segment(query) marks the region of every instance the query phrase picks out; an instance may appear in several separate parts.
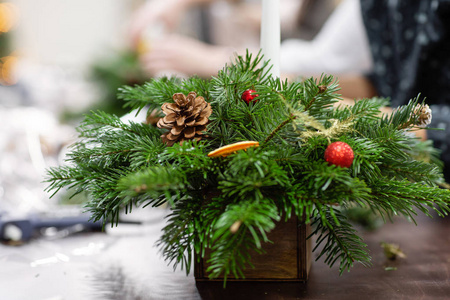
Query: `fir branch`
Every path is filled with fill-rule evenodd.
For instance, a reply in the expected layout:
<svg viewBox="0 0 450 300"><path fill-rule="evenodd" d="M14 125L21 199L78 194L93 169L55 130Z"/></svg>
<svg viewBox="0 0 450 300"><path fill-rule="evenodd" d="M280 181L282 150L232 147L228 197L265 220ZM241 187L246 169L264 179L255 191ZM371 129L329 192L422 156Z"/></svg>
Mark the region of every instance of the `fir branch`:
<svg viewBox="0 0 450 300"><path fill-rule="evenodd" d="M264 143L266 143L272 139L278 131L279 131L285 126L289 123L296 118L293 114L290 114L289 117L276 127L267 137L264 141Z"/></svg>
<svg viewBox="0 0 450 300"><path fill-rule="evenodd" d="M422 183L413 183L405 180L401 181L394 181L387 178L380 178L372 187L372 197L364 199L368 206L379 211L384 215L392 216L393 215L402 215L414 221L417 214L416 209L430 217L429 209L435 210L441 216L447 215L450 210L449 201L450 190L436 188Z"/></svg>
<svg viewBox="0 0 450 300"><path fill-rule="evenodd" d="M255 249L258 253L262 251L262 243L268 242L266 233L272 230L275 226L274 221L279 221L278 211L275 205L270 201L266 201L255 202L245 201L238 204L229 206L225 212L219 218L215 226L215 230L212 241L211 257L209 261L210 265L207 270L210 274L210 278L218 278L221 274L224 278L224 285L229 275L233 275L236 278L244 278L242 271L245 267L245 265L250 263L249 249ZM241 224L237 231L233 233L230 229L238 220Z"/></svg>
<svg viewBox="0 0 450 300"><path fill-rule="evenodd" d="M121 149L123 150L118 150L106 152L101 153L95 152L89 155L89 157L104 156L118 154L126 154L130 152L137 152L130 149Z"/></svg>
<svg viewBox="0 0 450 300"><path fill-rule="evenodd" d="M167 218L167 224L163 230L163 234L157 244L166 261L174 266L174 270L179 265L181 265L181 269L185 269L186 273L189 274L191 267L194 244L196 235L194 230L195 226L195 221L200 211L201 201L196 201L189 197L185 197L179 200L172 209L172 213Z"/></svg>
<svg viewBox="0 0 450 300"><path fill-rule="evenodd" d="M218 187L224 197L228 197L232 200L236 197L242 199L250 198L256 201L262 200L267 192L271 193L275 190L281 190L290 184L287 174L276 162L271 159L273 153L250 148L245 151L240 151L229 160L224 172L219 175Z"/></svg>
<svg viewBox="0 0 450 300"><path fill-rule="evenodd" d="M424 162L429 163L436 166L441 169L443 168L443 163L440 159L440 150L433 147L433 141L429 140L423 141L419 139L410 139L406 142L409 144L410 150L407 151L411 158L420 161Z"/></svg>
<svg viewBox="0 0 450 300"><path fill-rule="evenodd" d="M123 166L128 166L130 159L133 167L137 167L143 163L139 160L139 156L145 156L148 161L150 158L149 153L161 150L163 145L160 139L160 131L153 127L145 124L132 122L126 123L122 122L118 117L106 115L102 113L94 113L86 117L78 129L80 132L80 140L71 146L72 151L68 155L68 161L79 164L92 163L102 167Z"/></svg>
<svg viewBox="0 0 450 300"><path fill-rule="evenodd" d="M180 92L187 94L189 91L181 88L181 79L174 77L169 78L165 77L153 79L141 86L130 87L130 86L119 87L118 98L126 101L124 106L132 109L136 109L137 113L146 106L149 106L149 110L159 109L162 104L166 102L171 102L173 94Z"/></svg>
<svg viewBox="0 0 450 300"><path fill-rule="evenodd" d="M380 168L381 163L379 162L382 160L384 151L386 151L386 147L381 144L365 138L354 138L350 140L344 138L341 140L350 144L355 154L353 163L351 168L352 172L352 176L356 177L359 176L368 182L375 180L381 176L382 172Z"/></svg>
<svg viewBox="0 0 450 300"><path fill-rule="evenodd" d="M315 203L340 204L346 203L344 202L356 201L361 198L366 198L371 191L365 182L356 177L352 177L348 169L339 167L324 162L320 164L318 163L308 165L308 168L303 171L304 177L297 182L302 186L304 190L308 190L309 194L316 199Z"/></svg>
<svg viewBox="0 0 450 300"><path fill-rule="evenodd" d="M197 254L201 257L205 257L207 251L212 247L212 243L211 238L214 233L214 229L218 220L227 207L232 201L228 198L222 197L218 189L214 188L212 189L205 189L202 195L203 199L201 208L199 211L198 219L196 221L196 233L197 237L195 241L194 247Z"/></svg>
<svg viewBox="0 0 450 300"><path fill-rule="evenodd" d="M414 182L424 182L431 185L439 181L442 176L440 168L436 165L424 162L412 160L413 159L401 160L389 158L386 158L380 166L383 171L382 174L391 178L396 178L400 180L407 179Z"/></svg>
<svg viewBox="0 0 450 300"><path fill-rule="evenodd" d="M327 90L327 86L322 84L322 85L317 86L317 91L316 96L313 97L306 105L304 109L304 111L308 111L316 101L317 100L317 96L323 93Z"/></svg>
<svg viewBox="0 0 450 300"><path fill-rule="evenodd" d="M359 121L361 120L368 121L376 121L380 118L381 114L381 108L389 105L389 101L384 98L373 98L369 99L365 98L366 99L355 100L352 106L340 104L337 108L326 112L330 119L337 119L342 120L351 119Z"/></svg>
<svg viewBox="0 0 450 300"><path fill-rule="evenodd" d="M130 170L126 169L108 169L100 168L98 169L90 169L91 173L87 178L88 179L83 186L79 186L84 190L89 192L92 196L92 200L88 202L85 206L92 215L93 221L103 220L104 224L110 220L112 227L115 223L117 226L119 219L119 214L122 209L132 204L135 199L131 198L123 199L125 198L120 197L120 192L116 190L117 182L123 177L129 174Z"/></svg>
<svg viewBox="0 0 450 300"><path fill-rule="evenodd" d="M336 81L332 76L328 75L323 75L318 79L310 78L304 81L303 95L302 99L302 103L304 107L303 111L313 116L322 118L324 111L331 108L334 103L338 102L339 95L335 95L339 88Z"/></svg>
<svg viewBox="0 0 450 300"><path fill-rule="evenodd" d="M402 105L397 108L389 115L385 115L381 120L381 124L389 124L398 130L403 130L411 127L415 125L418 118L414 112L418 104L420 94L419 96L410 100L407 105Z"/></svg>
<svg viewBox="0 0 450 300"><path fill-rule="evenodd" d="M43 181L50 184L45 189L46 192L53 192L50 196L51 198L62 189L66 187L75 188L76 192L72 196L72 197L82 192L88 181L89 181L84 174L83 170L74 167L66 166L61 166L57 168L53 167L47 169L47 175Z"/></svg>
<svg viewBox="0 0 450 300"><path fill-rule="evenodd" d="M411 137L406 136L404 132L398 130L394 127L389 124L385 123L378 122L374 123L375 122L359 122L355 124L355 131L358 132L358 137L362 137L373 142L377 143L380 147L384 148L383 156L390 156L394 159L409 159L409 151L411 150L411 146L409 142L411 139Z"/></svg>
<svg viewBox="0 0 450 300"><path fill-rule="evenodd" d="M241 94L247 89L251 88L255 82L266 83L269 81L268 71L264 71L268 64L267 62L261 63L263 58L260 51L253 60L253 54L247 51L245 57L238 55L235 56L235 60L233 64L224 66L223 70L219 71L217 77L212 77L210 94L212 99L211 104L224 104L228 106L236 103L235 99L240 99Z"/></svg>
<svg viewBox="0 0 450 300"><path fill-rule="evenodd" d="M138 170L144 167L148 167L158 163L160 154L163 152L166 146L162 141L160 137L150 136L140 136L136 142L134 146L133 151L129 156L130 160L130 169Z"/></svg>
<svg viewBox="0 0 450 300"><path fill-rule="evenodd" d="M272 146L274 150L272 160L281 166L291 174L295 177L295 173L298 168L302 168L308 159L303 152L299 152L297 148L287 147L283 144L279 144Z"/></svg>
<svg viewBox="0 0 450 300"><path fill-rule="evenodd" d="M341 275L346 269L348 272L355 262L359 262L366 267L370 266L371 259L366 250L367 246L357 234L357 231L346 221L346 217L341 213L328 206L316 206L316 210L313 212L314 220L312 225L316 226L314 232L310 235L318 234L316 245L313 250L314 252L325 240L326 242L315 261L324 256L327 264L332 267L338 259L340 261L339 271ZM339 223L334 223L336 218Z"/></svg>
<svg viewBox="0 0 450 300"><path fill-rule="evenodd" d="M154 167L147 168L139 172L133 173L120 179L117 184L117 191L120 191L119 196L125 201L136 197L140 195L144 195L152 200L164 195L166 199L171 199L173 194L185 189L185 185L187 181L183 174L172 169L172 170L166 168L162 166L152 166ZM162 204L160 201L158 205Z"/></svg>
<svg viewBox="0 0 450 300"><path fill-rule="evenodd" d="M220 168L216 163L216 161L208 157L205 152L205 145L199 144L196 142L185 141L182 145L176 144L171 147L167 147L158 157L158 164L165 165L183 174L191 187L195 189L201 190L209 183L207 182L215 179Z"/></svg>
<svg viewBox="0 0 450 300"><path fill-rule="evenodd" d="M297 184L292 186L294 187L286 194L293 208L295 215L300 219L304 219L305 224L310 224L313 216L313 212L315 207L316 198L310 195L309 190L305 189L302 184Z"/></svg>
<svg viewBox="0 0 450 300"><path fill-rule="evenodd" d="M125 124L119 117L115 115L111 115L101 111L92 111L91 114L85 115L85 118L81 124L76 128L79 133L79 137L84 138L97 138L106 132L110 132L117 129L129 132L135 134L139 134L136 127L135 123L131 122L129 124Z"/></svg>

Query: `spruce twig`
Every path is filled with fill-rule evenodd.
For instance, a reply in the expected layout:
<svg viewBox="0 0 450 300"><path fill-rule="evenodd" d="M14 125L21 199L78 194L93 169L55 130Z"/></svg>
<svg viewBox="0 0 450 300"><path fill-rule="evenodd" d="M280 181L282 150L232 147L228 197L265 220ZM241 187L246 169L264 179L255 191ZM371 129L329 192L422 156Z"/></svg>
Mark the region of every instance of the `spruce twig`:
<svg viewBox="0 0 450 300"><path fill-rule="evenodd" d="M272 139L278 131L279 131L286 125L296 118L297 117L292 114L290 114L289 117L276 127L267 137L264 141L264 143L266 143Z"/></svg>

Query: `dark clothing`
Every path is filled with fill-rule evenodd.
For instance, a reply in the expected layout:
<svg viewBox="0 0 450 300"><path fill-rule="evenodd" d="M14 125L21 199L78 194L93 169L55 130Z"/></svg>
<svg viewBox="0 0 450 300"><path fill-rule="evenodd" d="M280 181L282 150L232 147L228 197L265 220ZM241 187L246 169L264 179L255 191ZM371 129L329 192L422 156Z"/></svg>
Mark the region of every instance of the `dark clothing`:
<svg viewBox="0 0 450 300"><path fill-rule="evenodd" d="M379 95L390 98L393 107L405 104L419 94L432 109L432 122L429 128L442 128L446 131L428 130L428 137L434 141L434 145L442 151L442 158L446 166L445 173L446 179L450 181L450 0L361 0L361 7L364 24L367 32L374 63L374 70L369 76Z"/></svg>

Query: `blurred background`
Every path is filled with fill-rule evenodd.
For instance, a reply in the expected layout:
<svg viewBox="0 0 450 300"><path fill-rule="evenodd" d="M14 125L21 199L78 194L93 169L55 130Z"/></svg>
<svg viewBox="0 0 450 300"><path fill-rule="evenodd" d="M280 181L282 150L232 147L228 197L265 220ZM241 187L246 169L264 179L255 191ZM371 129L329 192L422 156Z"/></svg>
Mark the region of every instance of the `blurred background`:
<svg viewBox="0 0 450 300"><path fill-rule="evenodd" d="M257 50L259 46L260 1L254 0L242 1L234 0L202 1L176 12L169 4L177 1L107 0L88 1L84 0L10 0L0 2L0 134L0 210L45 210L48 205L58 204L59 198L48 199L49 195L42 191L46 185L42 183L45 168L62 162L62 153L67 145L76 137L75 128L83 115L93 109L100 109L120 115L128 113L122 107L123 103L116 98L117 89L123 85L141 84L152 77L166 75L189 76L195 74L210 76L230 60L233 53L244 53L245 49ZM332 0L305 1L295 0L281 0L282 39L295 38L311 40L340 1ZM150 58L146 60L147 54L165 51L164 47L191 49L191 53L174 52L173 56L178 58L207 51L203 45L212 45L225 50L210 70L200 70L201 60L192 67L180 59L160 66L150 65L149 60L168 60L173 58ZM141 21L143 14L150 15L154 19Z"/></svg>
<svg viewBox="0 0 450 300"><path fill-rule="evenodd" d="M196 5L176 6L176 0L95 0L9 0L0 2L0 238L0 259L5 276L0 279L1 299L26 299L32 289L38 299L78 299L87 295L82 288L88 276L94 282L109 280L104 273L88 271L89 259L109 249L109 256L120 262L116 264L108 264L109 274L123 286L127 280L121 265L140 265L130 260L122 264L115 254L127 251L125 244L120 242L123 235L109 230L101 237L83 236L62 242L58 240L74 232L88 231L99 226L85 226L88 218L82 215L83 196L69 200L67 194L61 193L52 198L45 191L45 169L63 163L67 147L77 138L76 127L89 110L98 109L144 122L145 116L128 116L116 94L120 86L140 84L154 77L166 75L189 76L196 74L207 77L218 71L236 53L243 54L246 48L256 52L259 46L261 0L237 0L197 1ZM281 0L282 39L312 40L340 2L335 0ZM56 222L37 232L24 232L20 224L33 226L46 219ZM150 239L143 241L135 237L133 241L138 248L149 249L155 241ZM135 213L138 222L151 223L154 217ZM138 295L138 288L124 289L120 292L136 293L136 299L148 299ZM149 260L155 260L156 252L140 252ZM214 61L206 62L205 53L213 53ZM126 299L118 294L106 299ZM57 224L62 220L71 221L62 227ZM159 274L166 264L159 261ZM186 283L184 275L177 274L180 281ZM39 278L51 279L44 284ZM79 223L85 224L81 228L73 226ZM6 275L20 274L19 278ZM162 213L156 219L161 222ZM167 274L173 274L170 267Z"/></svg>
<svg viewBox="0 0 450 300"><path fill-rule="evenodd" d="M126 23L133 8L132 1L115 1L113 6L110 1L45 1L17 0L19 1L0 1L0 121L1 125L0 138L0 211L4 211L25 213L36 210L47 210L49 205L57 204L58 199L49 200L49 195L44 192L43 176L46 167L58 163L61 150L74 136L74 126L81 116L102 99L105 90L93 81L93 67L96 62L112 54L112 49L120 49L123 45Z"/></svg>

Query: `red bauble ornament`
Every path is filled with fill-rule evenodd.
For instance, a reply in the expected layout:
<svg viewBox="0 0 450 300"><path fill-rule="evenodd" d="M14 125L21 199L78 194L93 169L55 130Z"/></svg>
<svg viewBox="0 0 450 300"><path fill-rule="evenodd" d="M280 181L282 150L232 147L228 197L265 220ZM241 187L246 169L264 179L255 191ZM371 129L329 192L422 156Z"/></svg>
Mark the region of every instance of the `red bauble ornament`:
<svg viewBox="0 0 450 300"><path fill-rule="evenodd" d="M339 142L334 142L329 145L325 151L324 157L327 162L334 165L347 168L351 166L354 158L354 154L352 149L347 143L338 141Z"/></svg>
<svg viewBox="0 0 450 300"><path fill-rule="evenodd" d="M249 89L245 91L244 92L241 97L243 101L244 100L248 105L251 102L255 102L258 101L253 99L259 96L258 94L254 94L257 92L254 90Z"/></svg>

